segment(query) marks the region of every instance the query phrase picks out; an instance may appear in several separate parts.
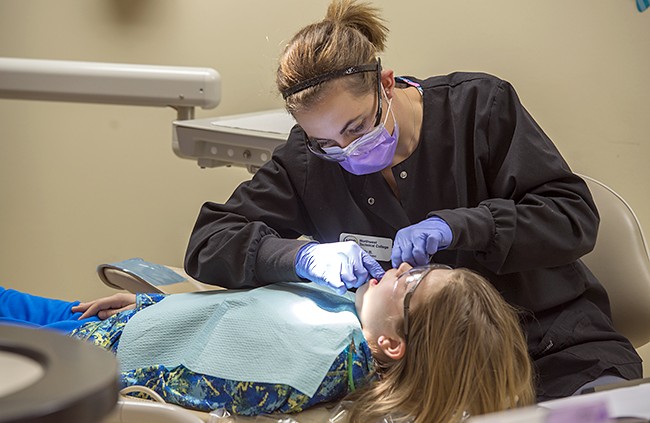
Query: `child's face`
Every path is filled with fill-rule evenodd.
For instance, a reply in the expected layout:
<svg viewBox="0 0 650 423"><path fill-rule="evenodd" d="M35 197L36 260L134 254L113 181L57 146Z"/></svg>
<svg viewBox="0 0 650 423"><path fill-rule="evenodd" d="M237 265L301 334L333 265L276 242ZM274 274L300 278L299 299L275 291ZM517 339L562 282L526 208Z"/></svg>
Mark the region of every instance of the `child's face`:
<svg viewBox="0 0 650 423"><path fill-rule="evenodd" d="M357 290L355 305L363 327L373 326L376 322L386 320L387 317L396 317L400 315L402 311L402 305L399 300L404 298L397 295L398 291L397 276L411 269L410 264L404 263L397 269L389 269L379 282L377 279L371 279Z"/></svg>
<svg viewBox="0 0 650 423"><path fill-rule="evenodd" d="M381 335L396 336L398 332L397 327L403 322L404 310L404 300L410 288L406 281L407 277L402 276L413 267L404 262L398 269L389 269L381 280L372 279L357 290L355 305L366 337L369 342ZM410 305L411 309L416 307L445 285L448 278L446 277L451 270L445 269L436 269L429 272L424 278L412 295Z"/></svg>

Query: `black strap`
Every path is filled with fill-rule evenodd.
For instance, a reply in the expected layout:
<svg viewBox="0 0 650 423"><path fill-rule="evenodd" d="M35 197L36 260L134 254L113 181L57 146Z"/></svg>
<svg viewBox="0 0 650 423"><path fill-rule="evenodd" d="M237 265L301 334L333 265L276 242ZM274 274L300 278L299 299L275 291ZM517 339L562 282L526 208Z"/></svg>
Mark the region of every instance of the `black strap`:
<svg viewBox="0 0 650 423"><path fill-rule="evenodd" d="M376 63L357 66L352 66L325 73L298 83L282 91L282 95L284 99L296 93L321 83L338 77L346 76L362 72L375 71L379 65L379 58Z"/></svg>

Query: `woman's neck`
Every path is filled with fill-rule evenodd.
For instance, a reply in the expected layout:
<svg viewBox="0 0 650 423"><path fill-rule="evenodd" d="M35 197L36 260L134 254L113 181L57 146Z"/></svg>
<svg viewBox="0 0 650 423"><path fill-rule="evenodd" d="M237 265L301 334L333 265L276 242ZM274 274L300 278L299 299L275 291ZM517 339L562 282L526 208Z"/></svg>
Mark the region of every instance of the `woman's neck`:
<svg viewBox="0 0 650 423"><path fill-rule="evenodd" d="M423 116L423 105L422 98L418 90L414 87L402 88L395 89L392 106L394 111L395 118L399 127L399 139L391 165L381 171L382 174L395 196L399 199L400 195L396 180L392 172L392 167L402 162L408 158L418 146L422 124Z"/></svg>
<svg viewBox="0 0 650 423"><path fill-rule="evenodd" d="M423 117L423 105L422 98L418 90L414 87L402 88L395 89L395 97L393 101L397 100L397 105L393 105L395 112L395 116L399 126L400 133L394 159L392 165L400 163L410 156L417 147L419 143Z"/></svg>

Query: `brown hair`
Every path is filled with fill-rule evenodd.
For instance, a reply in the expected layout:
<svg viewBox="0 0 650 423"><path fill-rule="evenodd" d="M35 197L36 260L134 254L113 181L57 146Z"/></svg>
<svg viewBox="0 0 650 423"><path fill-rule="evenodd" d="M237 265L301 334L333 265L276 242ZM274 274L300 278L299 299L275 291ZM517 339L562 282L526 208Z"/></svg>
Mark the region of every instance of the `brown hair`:
<svg viewBox="0 0 650 423"><path fill-rule="evenodd" d="M276 78L277 87L281 93L298 83L317 76L349 67L373 63L379 53L384 50L388 31L376 8L366 3L360 3L354 0L334 0L329 6L325 17L322 21L306 26L293 36L280 58ZM308 108L322 98L323 93L331 84L327 81L286 97L286 108L290 113ZM363 72L357 74L345 76L346 88L360 94L369 92L376 87L376 78L374 72Z"/></svg>
<svg viewBox="0 0 650 423"><path fill-rule="evenodd" d="M484 278L466 269L456 269L449 274L449 282L410 312L409 338L405 356L387 368L381 375L381 380L351 395L350 423L377 421L389 414L396 421L459 423L464 415L477 415L532 404L535 398L532 367L517 313Z"/></svg>

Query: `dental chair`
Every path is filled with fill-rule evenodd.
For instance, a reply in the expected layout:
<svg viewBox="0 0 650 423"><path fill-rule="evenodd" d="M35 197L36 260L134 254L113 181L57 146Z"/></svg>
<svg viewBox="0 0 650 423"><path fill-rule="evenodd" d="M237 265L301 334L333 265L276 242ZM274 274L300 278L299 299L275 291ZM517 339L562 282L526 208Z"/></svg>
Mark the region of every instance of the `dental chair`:
<svg viewBox="0 0 650 423"><path fill-rule="evenodd" d="M614 327L628 338L636 349L650 342L650 256L648 244L635 213L625 200L613 190L604 184L590 177L581 175L588 185L599 211L601 220L597 241L594 250L583 257L583 261L605 287L609 295Z"/></svg>
<svg viewBox="0 0 650 423"><path fill-rule="evenodd" d="M617 330L628 338L637 349L650 341L650 256L647 242L637 217L625 200L608 186L588 176L580 175L586 182L593 196L599 211L601 220L595 248L581 259L605 287L609 295L614 325ZM316 407L293 416L245 417L235 416L227 417L211 416L207 413L186 410L176 406L128 397L122 397L113 415L103 423L129 422L134 421L142 422L153 421L174 423L207 422L215 423L246 422L290 422L309 423L324 422L341 423L346 420L336 417L335 405ZM99 277L107 285L117 289L125 289L131 292L150 292L173 293L203 290L222 289L216 286L207 285L192 279L182 269L167 267L180 275L179 282L162 286L154 284L116 265L106 264L98 266ZM138 416L137 420L118 416L121 412L125 416Z"/></svg>

